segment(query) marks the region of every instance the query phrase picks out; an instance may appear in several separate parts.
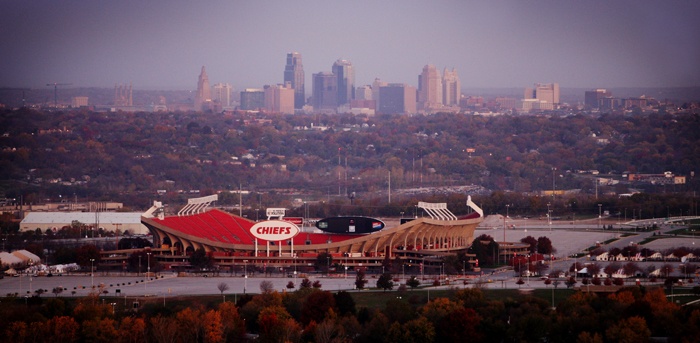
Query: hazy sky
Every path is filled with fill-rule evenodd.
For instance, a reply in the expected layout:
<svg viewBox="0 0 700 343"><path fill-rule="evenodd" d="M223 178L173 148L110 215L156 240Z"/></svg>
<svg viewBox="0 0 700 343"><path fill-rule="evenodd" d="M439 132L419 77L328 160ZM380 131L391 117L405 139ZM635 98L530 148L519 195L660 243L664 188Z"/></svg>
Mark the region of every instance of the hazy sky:
<svg viewBox="0 0 700 343"><path fill-rule="evenodd" d="M309 94L312 73L330 70L334 61L340 58L351 60L356 69L356 85L370 84L377 77L384 81L417 84L417 76L425 64L457 69L463 87L524 87L536 82L559 82L562 87L700 86L700 1L598 0L562 1L379 1L279 1L73 0L2 0L0 4L0 87L40 87L53 82L72 83L74 87L111 87L116 83L133 83L135 89L195 89L200 68L205 65L211 82L228 82L238 89L282 82L287 51L297 51L302 54Z"/></svg>

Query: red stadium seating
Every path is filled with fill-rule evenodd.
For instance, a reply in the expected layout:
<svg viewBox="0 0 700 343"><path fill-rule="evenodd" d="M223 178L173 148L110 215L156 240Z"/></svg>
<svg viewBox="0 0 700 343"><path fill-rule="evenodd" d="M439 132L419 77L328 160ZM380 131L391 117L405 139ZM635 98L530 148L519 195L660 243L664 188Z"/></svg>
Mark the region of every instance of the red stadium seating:
<svg viewBox="0 0 700 343"><path fill-rule="evenodd" d="M159 223L188 235L204 238L212 241L233 244L253 245L255 239L249 231L254 223L242 218L238 217L217 209L213 209L206 212L184 216L179 216L167 217L163 219L154 219ZM329 240L332 242L338 242L359 237L359 235L349 235L318 233L302 233L293 238L294 245L320 244L327 244ZM288 244L287 241L282 244Z"/></svg>

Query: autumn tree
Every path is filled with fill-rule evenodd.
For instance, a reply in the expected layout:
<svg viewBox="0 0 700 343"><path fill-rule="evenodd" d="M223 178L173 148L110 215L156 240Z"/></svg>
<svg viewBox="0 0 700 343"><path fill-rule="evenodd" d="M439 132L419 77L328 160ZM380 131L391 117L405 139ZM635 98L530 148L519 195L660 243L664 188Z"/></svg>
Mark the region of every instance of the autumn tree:
<svg viewBox="0 0 700 343"><path fill-rule="evenodd" d="M59 342L72 342L77 340L80 327L78 323L71 317L65 316L58 317L55 317L47 321L45 325L45 337L52 337L46 340L48 341ZM44 337L40 338L43 340Z"/></svg>
<svg viewBox="0 0 700 343"><path fill-rule="evenodd" d="M97 266L100 261L100 255L99 250L96 245L88 244L87 245L83 245L76 249L76 263L84 268L88 268L92 266Z"/></svg>
<svg viewBox="0 0 700 343"><path fill-rule="evenodd" d="M218 310L221 316L221 321L223 337L225 341L236 341L245 335L245 325L238 311L238 308L233 303L225 302L218 305Z"/></svg>
<svg viewBox="0 0 700 343"><path fill-rule="evenodd" d="M133 343L142 342L146 340L146 323L143 318L123 317L119 325L117 343Z"/></svg>
<svg viewBox="0 0 700 343"><path fill-rule="evenodd" d="M519 241L522 243L524 243L529 245L528 251L530 252L528 253L533 253L537 251L537 248L538 240L531 236L526 236Z"/></svg>
<svg viewBox="0 0 700 343"><path fill-rule="evenodd" d="M259 338L261 342L283 342L288 338L289 332L286 328L289 324L294 323L288 321L291 317L287 311L281 306L269 306L262 309L257 319L257 322L260 329L260 334Z"/></svg>
<svg viewBox="0 0 700 343"><path fill-rule="evenodd" d="M222 322L222 317L219 311L215 310L209 310L204 314L203 319L203 334L204 342L217 343L223 342L224 336L224 330Z"/></svg>
<svg viewBox="0 0 700 343"><path fill-rule="evenodd" d="M97 318L89 320L83 322L81 332L84 339L90 342L99 342L110 343L117 339L118 335L116 327L116 322L110 318Z"/></svg>
<svg viewBox="0 0 700 343"><path fill-rule="evenodd" d="M302 306L301 313L301 324L307 324L311 321L314 321L318 323L322 322L329 310L334 308L336 305L334 295L327 291L315 291L308 295L305 302Z"/></svg>
<svg viewBox="0 0 700 343"><path fill-rule="evenodd" d="M178 334L184 341L193 342L198 342L203 333L203 314L201 309L188 307L176 313L175 317L178 329Z"/></svg>
<svg viewBox="0 0 700 343"><path fill-rule="evenodd" d="M648 327L646 322L642 317L633 316L635 317L626 318L614 323L605 331L605 335L608 340L614 342L626 343L647 342L651 336L651 332Z"/></svg>
<svg viewBox="0 0 700 343"><path fill-rule="evenodd" d="M425 343L429 343L434 341L436 333L435 326L429 320L424 317L419 317L419 318L409 321L402 325L397 322L392 324L389 330L388 336L386 341L400 343L404 342Z"/></svg>
<svg viewBox="0 0 700 343"><path fill-rule="evenodd" d="M542 236L537 239L537 252L541 254L546 255L552 254L556 252L556 250L553 246L551 241L548 237L544 236Z"/></svg>
<svg viewBox="0 0 700 343"><path fill-rule="evenodd" d="M157 343L170 343L175 342L175 338L179 336L178 319L174 318L167 317L160 315L150 318L149 321L151 329L150 331L153 338Z"/></svg>

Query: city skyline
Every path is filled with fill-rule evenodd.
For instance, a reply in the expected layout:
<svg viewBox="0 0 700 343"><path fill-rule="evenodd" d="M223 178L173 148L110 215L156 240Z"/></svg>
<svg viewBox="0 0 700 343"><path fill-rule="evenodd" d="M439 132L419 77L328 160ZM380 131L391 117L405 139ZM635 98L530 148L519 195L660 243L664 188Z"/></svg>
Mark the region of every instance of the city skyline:
<svg viewBox="0 0 700 343"><path fill-rule="evenodd" d="M211 83L230 83L236 90L283 83L281 70L287 52L298 52L304 57L305 83L310 85L312 73L327 70L329 64L339 59L352 60L356 87L373 83L374 79L417 86L416 75L425 64L459 71L462 87L525 87L537 82L556 82L567 87L587 88L700 86L700 47L698 43L700 24L694 17L700 10L700 4L688 1L590 1L573 3L508 1L476 3L459 1L423 2L419 1L351 2L345 3L303 2L290 6L281 1L247 2L126 1L101 3L87 1L59 2L39 0L30 2L3 2L0 8L7 15L0 25L0 49L6 53L0 56L0 87L44 87L48 83L71 83L76 87L111 87L115 84L133 83L138 89L169 89L192 90L201 66L206 66Z"/></svg>

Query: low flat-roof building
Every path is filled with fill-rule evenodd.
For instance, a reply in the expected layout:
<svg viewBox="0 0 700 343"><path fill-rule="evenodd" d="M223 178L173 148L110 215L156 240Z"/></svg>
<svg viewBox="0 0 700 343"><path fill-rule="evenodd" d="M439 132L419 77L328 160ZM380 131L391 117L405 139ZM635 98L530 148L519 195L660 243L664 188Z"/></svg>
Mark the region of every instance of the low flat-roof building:
<svg viewBox="0 0 700 343"><path fill-rule="evenodd" d="M78 222L94 229L102 228L107 231L114 231L119 230L122 232L128 231L133 234L148 234L148 229L141 222L141 212L29 212L20 223L20 231L33 231L40 228L43 233L46 229L59 230L65 226L71 226L74 221Z"/></svg>

